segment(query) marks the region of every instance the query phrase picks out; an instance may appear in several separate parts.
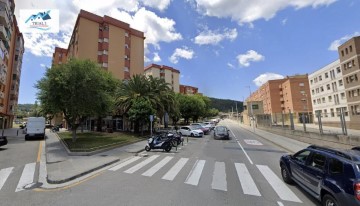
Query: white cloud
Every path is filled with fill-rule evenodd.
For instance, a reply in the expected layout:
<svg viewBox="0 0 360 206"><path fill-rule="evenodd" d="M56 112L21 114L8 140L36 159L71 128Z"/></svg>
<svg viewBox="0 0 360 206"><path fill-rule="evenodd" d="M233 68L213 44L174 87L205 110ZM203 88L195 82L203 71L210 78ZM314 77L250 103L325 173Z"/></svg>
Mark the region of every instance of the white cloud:
<svg viewBox="0 0 360 206"><path fill-rule="evenodd" d="M25 45L26 50L38 56L51 56L55 46L59 46L67 48L68 43L73 30L76 19L81 8L83 9L96 14L100 16L107 15L130 24L131 27L144 32L146 37L145 44L146 52L148 52L147 44L153 45L156 49L160 49L159 43L164 42L168 43L174 41L182 39L182 35L176 31L175 26L176 22L172 19L159 17L158 15L151 11L147 10L143 7L144 5L161 10L166 9L170 4L172 0L153 0L149 1L145 0L108 0L104 1L92 0L81 0L42 1L17 0L15 14L19 19L19 9L59 9L60 13L60 34L40 34L24 35Z"/></svg>
<svg viewBox="0 0 360 206"><path fill-rule="evenodd" d="M48 67L44 64L40 64L40 67L44 68Z"/></svg>
<svg viewBox="0 0 360 206"><path fill-rule="evenodd" d="M281 23L283 24L281 25L286 25L288 19L286 18L284 19L283 19Z"/></svg>
<svg viewBox="0 0 360 206"><path fill-rule="evenodd" d="M158 10L163 11L170 5L171 0L142 0L144 5L147 6L158 9Z"/></svg>
<svg viewBox="0 0 360 206"><path fill-rule="evenodd" d="M227 66L233 69L236 67L232 64L230 63L229 63L227 63Z"/></svg>
<svg viewBox="0 0 360 206"><path fill-rule="evenodd" d="M153 61L156 62L160 62L161 60L161 59L158 53L156 51L154 54Z"/></svg>
<svg viewBox="0 0 360 206"><path fill-rule="evenodd" d="M253 50L250 50L246 52L248 53L238 55L237 58L240 66L243 67L248 67L250 66L250 62L255 62L262 61L266 58L264 56L260 54Z"/></svg>
<svg viewBox="0 0 360 206"><path fill-rule="evenodd" d="M206 45L210 44L212 45L216 45L220 42L226 39L228 39L231 41L235 40L238 34L236 28L232 29L224 29L224 31L220 32L221 31L216 31L206 30L202 32L197 36L195 38L194 42L199 45Z"/></svg>
<svg viewBox="0 0 360 206"><path fill-rule="evenodd" d="M259 87L265 83L270 80L280 79L284 78L284 76L279 74L273 73L265 73L260 75L252 81Z"/></svg>
<svg viewBox="0 0 360 206"><path fill-rule="evenodd" d="M179 60L179 58L183 58L188 60L193 58L194 56L194 52L193 50L188 48L184 46L183 48L176 48L174 52L170 58L169 57L170 62L175 63L173 64L177 64Z"/></svg>
<svg viewBox="0 0 360 206"><path fill-rule="evenodd" d="M265 0L254 0L250 1L246 0L217 0L213 1L205 0L193 0L197 2L196 3L197 10L204 15L208 16L212 16L220 18L226 18L230 17L232 20L236 21L241 25L245 23L251 23L257 20L262 19L268 20L274 17L276 13L289 7L292 7L296 9L299 9L312 6L310 7L316 8L322 6L327 6L333 3L338 0L271 0L273 1Z"/></svg>
<svg viewBox="0 0 360 206"><path fill-rule="evenodd" d="M330 45L328 49L328 50L333 51L337 51L339 46L348 40L355 36L359 36L360 34L360 32L356 32L350 35L346 35L342 37L339 39L333 41Z"/></svg>

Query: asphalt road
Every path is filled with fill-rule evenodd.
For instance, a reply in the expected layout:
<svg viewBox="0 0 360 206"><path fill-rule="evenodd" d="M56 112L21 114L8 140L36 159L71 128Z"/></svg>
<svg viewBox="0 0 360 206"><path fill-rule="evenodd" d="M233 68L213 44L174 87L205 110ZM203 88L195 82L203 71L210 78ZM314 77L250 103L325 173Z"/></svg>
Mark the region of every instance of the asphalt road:
<svg viewBox="0 0 360 206"><path fill-rule="evenodd" d="M279 157L287 152L287 151L241 128L230 121L225 120L220 123L228 126L231 131L231 140L214 140L211 135L207 135L203 138L189 138L189 143L185 140L185 144L177 151L173 150L169 153L158 151L147 152L148 157L132 157L121 162L117 165L82 183L61 189L42 191L29 190L3 195L0 189L0 195L1 205L130 205L206 205L215 206L222 205L283 206L320 205L316 200L309 196L296 185L286 185L281 179L279 164Z"/></svg>

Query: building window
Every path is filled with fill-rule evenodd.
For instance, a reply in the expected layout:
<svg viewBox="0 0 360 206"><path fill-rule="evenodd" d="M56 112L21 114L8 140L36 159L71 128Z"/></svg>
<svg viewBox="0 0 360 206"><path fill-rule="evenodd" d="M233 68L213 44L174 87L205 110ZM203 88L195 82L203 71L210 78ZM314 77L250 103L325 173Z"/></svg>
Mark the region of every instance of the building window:
<svg viewBox="0 0 360 206"><path fill-rule="evenodd" d="M331 102L332 102L332 96L328 96L328 101Z"/></svg>
<svg viewBox="0 0 360 206"><path fill-rule="evenodd" d="M334 109L330 109L331 113L331 117L334 117L335 116L334 111Z"/></svg>
<svg viewBox="0 0 360 206"><path fill-rule="evenodd" d="M325 91L324 90L323 86L320 87L321 92Z"/></svg>
<svg viewBox="0 0 360 206"><path fill-rule="evenodd" d="M349 70L352 66L352 62L348 62L347 64L347 68L349 68Z"/></svg>
<svg viewBox="0 0 360 206"><path fill-rule="evenodd" d="M336 68L338 74L339 73L341 72L341 68L339 67Z"/></svg>
<svg viewBox="0 0 360 206"><path fill-rule="evenodd" d="M103 41L104 42L109 42L109 39L108 38L104 38Z"/></svg>
<svg viewBox="0 0 360 206"><path fill-rule="evenodd" d="M319 93L319 88L316 88L316 93Z"/></svg>
<svg viewBox="0 0 360 206"><path fill-rule="evenodd" d="M350 44L349 49L351 53L352 51L352 46Z"/></svg>
<svg viewBox="0 0 360 206"><path fill-rule="evenodd" d="M127 32L125 32L125 37L129 37L129 33Z"/></svg>
<svg viewBox="0 0 360 206"><path fill-rule="evenodd" d="M313 80L310 80L310 83L313 84Z"/></svg>
<svg viewBox="0 0 360 206"><path fill-rule="evenodd" d="M339 80L339 86L343 86L343 80Z"/></svg>
<svg viewBox="0 0 360 206"><path fill-rule="evenodd" d="M327 90L330 90L331 86L330 88L330 84L327 84Z"/></svg>
<svg viewBox="0 0 360 206"><path fill-rule="evenodd" d="M344 51L342 49L341 54L343 57L344 55Z"/></svg>
<svg viewBox="0 0 360 206"><path fill-rule="evenodd" d="M328 109L324 109L324 117L328 117L327 110Z"/></svg>
<svg viewBox="0 0 360 206"><path fill-rule="evenodd" d="M355 60L352 60L352 66L355 66Z"/></svg>
<svg viewBox="0 0 360 206"><path fill-rule="evenodd" d="M322 103L325 103L325 97L322 98Z"/></svg>
<svg viewBox="0 0 360 206"><path fill-rule="evenodd" d="M124 71L127 72L129 72L129 68L128 67L124 67Z"/></svg>
<svg viewBox="0 0 360 206"><path fill-rule="evenodd" d="M328 73L326 72L325 74L325 78L328 78Z"/></svg>
<svg viewBox="0 0 360 206"><path fill-rule="evenodd" d="M125 44L125 48L128 49L129 47L129 45L127 44Z"/></svg>
<svg viewBox="0 0 360 206"><path fill-rule="evenodd" d="M347 56L348 53L348 48L345 48L345 52Z"/></svg>
<svg viewBox="0 0 360 206"><path fill-rule="evenodd" d="M316 104L316 100L313 100L313 104L315 105Z"/></svg>
<svg viewBox="0 0 360 206"><path fill-rule="evenodd" d="M312 91L313 96L315 93L314 88Z"/></svg>
<svg viewBox="0 0 360 206"><path fill-rule="evenodd" d="M319 77L319 81L322 81L322 76L320 75Z"/></svg>
<svg viewBox="0 0 360 206"><path fill-rule="evenodd" d="M299 86L304 86L304 83L299 83Z"/></svg>
<svg viewBox="0 0 360 206"><path fill-rule="evenodd" d="M345 99L345 93L341 93L341 95L340 93L341 99Z"/></svg>

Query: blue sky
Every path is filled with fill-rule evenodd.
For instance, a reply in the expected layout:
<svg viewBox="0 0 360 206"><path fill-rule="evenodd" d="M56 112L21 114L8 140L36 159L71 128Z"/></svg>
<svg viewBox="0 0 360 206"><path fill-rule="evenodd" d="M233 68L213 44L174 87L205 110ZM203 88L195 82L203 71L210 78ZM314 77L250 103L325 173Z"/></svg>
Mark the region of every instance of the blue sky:
<svg viewBox="0 0 360 206"><path fill-rule="evenodd" d="M197 87L205 96L228 99L241 100L249 95L249 85L252 91L268 80L288 75L311 73L330 63L338 58L336 47L351 37L360 35L360 1L354 0L225 0L118 0L99 1L95 0L65 0L61 1L49 0L16 0L16 14L18 18L19 9L59 9L60 21L60 32L56 34L25 34L25 53L23 59L19 103L34 103L36 99L36 90L33 85L44 75L46 68L51 65L51 57L54 46L67 47L68 42L79 10L83 9L99 15L108 15L128 23L134 28L145 32L145 66L152 63L167 65L180 70L181 74L180 83Z"/></svg>

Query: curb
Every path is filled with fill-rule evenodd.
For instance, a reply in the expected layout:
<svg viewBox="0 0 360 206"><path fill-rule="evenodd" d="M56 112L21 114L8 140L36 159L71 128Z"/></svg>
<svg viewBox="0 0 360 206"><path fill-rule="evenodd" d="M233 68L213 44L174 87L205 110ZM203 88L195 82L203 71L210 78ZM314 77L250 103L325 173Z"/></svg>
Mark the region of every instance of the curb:
<svg viewBox="0 0 360 206"><path fill-rule="evenodd" d="M115 163L121 160L119 159L117 159L112 161L99 166L92 169L86 171L74 176L60 180L51 180L47 175L46 179L49 184L59 184L68 182L72 180L74 180L80 177L88 174L105 167Z"/></svg>

